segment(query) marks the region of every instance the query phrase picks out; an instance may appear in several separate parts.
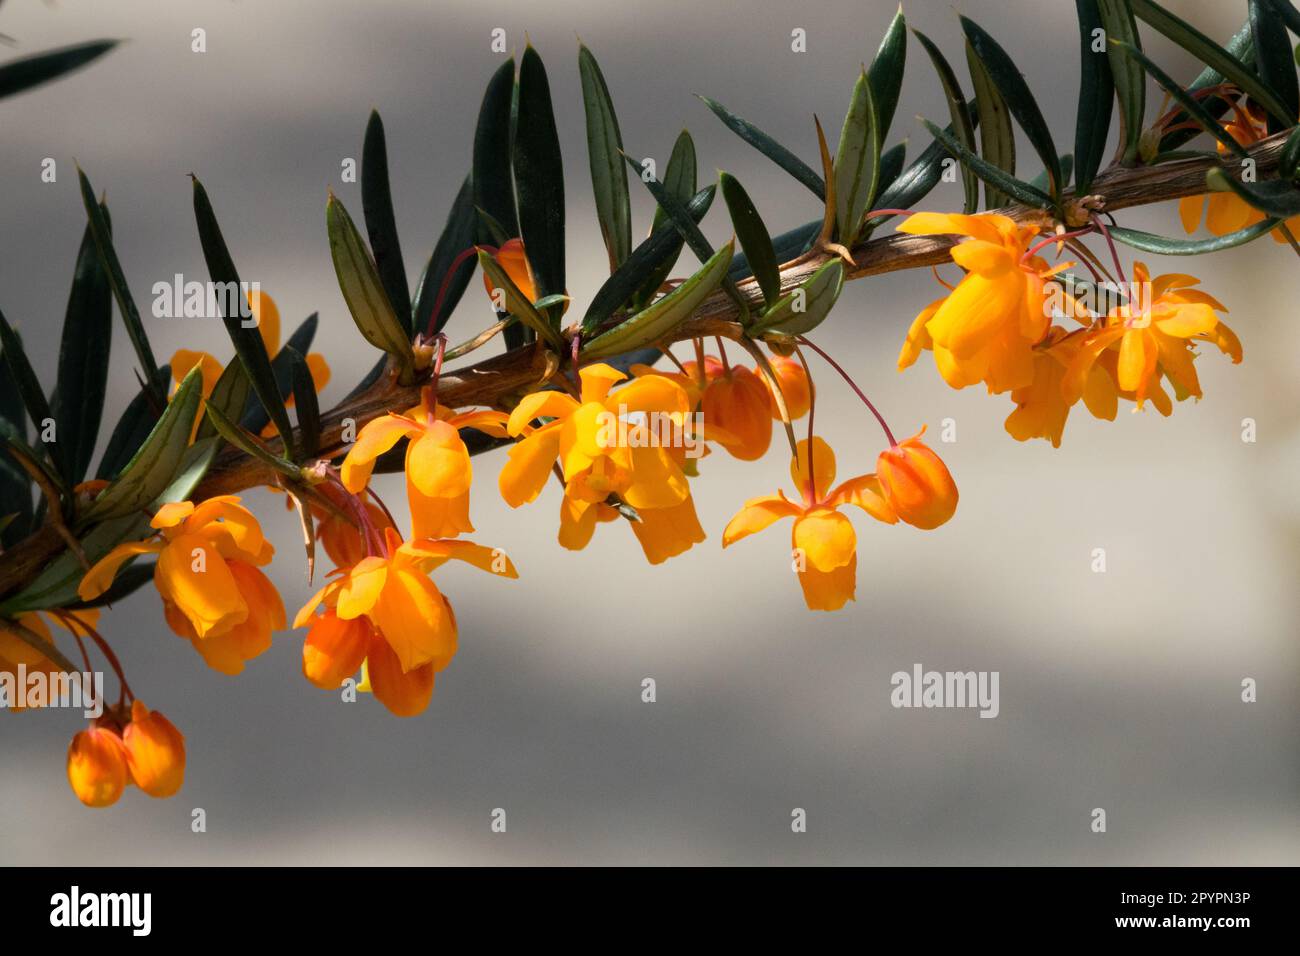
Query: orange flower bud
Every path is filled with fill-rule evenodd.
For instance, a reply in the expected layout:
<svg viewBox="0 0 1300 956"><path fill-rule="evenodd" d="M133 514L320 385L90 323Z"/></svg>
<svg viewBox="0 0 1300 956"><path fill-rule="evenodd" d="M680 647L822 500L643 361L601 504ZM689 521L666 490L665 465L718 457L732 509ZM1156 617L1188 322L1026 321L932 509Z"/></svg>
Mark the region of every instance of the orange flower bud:
<svg viewBox="0 0 1300 956"><path fill-rule="evenodd" d="M133 781L148 795L159 798L170 797L180 789L183 782L185 766L184 737L164 715L151 711L138 699L133 702L130 722L124 732L123 738L128 766Z"/></svg>
<svg viewBox="0 0 1300 956"><path fill-rule="evenodd" d="M733 457L748 461L757 460L766 452L770 444L772 429L770 410L770 395L762 379L748 368L734 366L730 372L713 379L705 390L700 404L706 426L718 428L729 437L719 441Z"/></svg>
<svg viewBox="0 0 1300 956"><path fill-rule="evenodd" d="M127 782L127 759L122 739L114 731L100 727L93 727L75 734L70 745L67 760L67 776L73 792L83 804L92 807L105 807L113 804L121 797Z"/></svg>
<svg viewBox="0 0 1300 956"><path fill-rule="evenodd" d="M784 399L791 420L797 420L807 414L811 406L811 391L810 384L802 363L793 357L773 355L770 360ZM772 393L771 385L765 376L759 376L767 387L769 393L771 417L775 420L780 420L781 416L775 397Z"/></svg>
<svg viewBox="0 0 1300 956"><path fill-rule="evenodd" d="M535 284L526 256L523 241L517 238L513 238L502 244L494 258L514 284L531 302L536 300ZM494 289L490 278L485 274L484 283L489 297L493 297Z"/></svg>
<svg viewBox="0 0 1300 956"><path fill-rule="evenodd" d="M940 458L920 440L921 432L881 453L878 459L876 472L886 501L903 521L922 529L938 528L953 516L958 502L958 491L948 470Z"/></svg>

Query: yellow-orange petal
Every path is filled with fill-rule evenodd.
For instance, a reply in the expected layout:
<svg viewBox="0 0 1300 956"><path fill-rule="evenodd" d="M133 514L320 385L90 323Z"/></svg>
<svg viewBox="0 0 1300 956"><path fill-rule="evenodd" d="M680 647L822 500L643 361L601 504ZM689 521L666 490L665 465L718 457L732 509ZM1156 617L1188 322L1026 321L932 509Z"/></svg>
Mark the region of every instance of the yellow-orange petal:
<svg viewBox="0 0 1300 956"><path fill-rule="evenodd" d="M303 648L303 675L315 686L328 690L336 689L348 678L356 674L368 652L373 628L366 617L349 620L340 619L331 609L313 623L307 634Z"/></svg>
<svg viewBox="0 0 1300 956"><path fill-rule="evenodd" d="M955 513L959 496L956 486L942 459L920 440L920 433L882 452L878 458L876 471L884 497L899 518L916 527L929 530L942 525Z"/></svg>
<svg viewBox="0 0 1300 956"><path fill-rule="evenodd" d="M78 597L84 601L92 600L107 591L118 571L125 562L140 554L160 552L164 548L164 543L153 538L145 541L124 543L114 548L91 568L82 579L78 587Z"/></svg>
<svg viewBox="0 0 1300 956"><path fill-rule="evenodd" d="M184 737L166 717L157 711L151 711L137 698L132 704L131 721L127 726L122 738L127 760L127 766L133 781L145 793L154 798L167 798L177 793L183 784L186 760Z"/></svg>
<svg viewBox="0 0 1300 956"><path fill-rule="evenodd" d="M730 521L723 532L722 544L724 548L745 537L763 530L782 518L799 516L802 512L799 506L778 494L750 499Z"/></svg>
<svg viewBox="0 0 1300 956"><path fill-rule="evenodd" d="M829 508L817 508L794 519L793 544L807 558L807 566L820 571L832 571L849 563L856 553L856 535L852 525L847 517Z"/></svg>
<svg viewBox="0 0 1300 956"><path fill-rule="evenodd" d="M409 670L404 670L398 657L381 634L375 631L370 640L365 670L370 691L390 712L399 717L413 717L423 712L430 702L435 682L435 667L427 663Z"/></svg>
<svg viewBox="0 0 1300 956"><path fill-rule="evenodd" d="M546 427L535 432L519 441L509 449L508 457L499 475L499 490L504 500L513 508L533 500L538 496L551 475L551 469L559 453L561 431L560 427Z"/></svg>
<svg viewBox="0 0 1300 956"><path fill-rule="evenodd" d="M797 457L791 459L790 470L791 478L798 492L808 501L814 497L818 500L824 498L829 488L833 485L836 473L836 460L833 450L819 435L812 438L812 467L811 484L815 486L815 496L809 496L810 487L808 439L801 439L796 446Z"/></svg>
<svg viewBox="0 0 1300 956"><path fill-rule="evenodd" d="M121 737L107 728L93 727L75 734L68 751L66 771L69 783L74 793L83 804L92 807L105 807L117 802L125 789L128 773L125 749Z"/></svg>

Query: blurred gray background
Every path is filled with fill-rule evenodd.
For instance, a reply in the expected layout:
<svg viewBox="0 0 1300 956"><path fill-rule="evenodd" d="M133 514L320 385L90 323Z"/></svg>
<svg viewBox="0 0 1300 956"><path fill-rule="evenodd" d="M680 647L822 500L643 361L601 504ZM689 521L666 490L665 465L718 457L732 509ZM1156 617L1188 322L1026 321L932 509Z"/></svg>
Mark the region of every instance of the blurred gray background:
<svg viewBox="0 0 1300 956"><path fill-rule="evenodd" d="M953 417L959 440L939 447L962 490L958 518L935 533L859 520L858 601L836 615L807 612L788 568L787 525L720 551L721 528L745 498L789 484L781 442L758 464L710 456L693 488L710 540L661 567L647 567L629 529L607 525L581 554L556 546L558 490L512 513L494 491L501 455L476 459L475 540L508 548L523 574L513 583L450 565L436 575L458 610L462 643L425 716L398 721L369 698L347 705L300 676L301 631L285 633L237 679L213 672L164 626L157 594L147 588L102 620L138 693L186 733L190 760L184 791L166 802L131 792L112 810L83 810L64 781L64 752L81 718L54 710L0 720L0 863L504 863L1280 864L1298 861L1297 569L1300 565L1297 271L1292 253L1268 240L1208 259L1153 262L1153 271L1193 270L1229 306L1247 358L1236 368L1215 352L1198 362L1206 400L1100 423L1076 411L1061 448L1015 442L1002 430L1010 399L946 388L927 357L901 376L894 364L906 327L938 288L926 269L852 283L819 338L858 378L902 435ZM547 62L566 157L570 288L580 315L606 268L590 197L574 32L602 63L630 152L664 160L678 130L691 128L706 180L716 166L738 174L773 227L790 227L820 214L809 194L723 128L691 94L711 94L815 163L814 112L835 135L860 63L869 61L896 6L891 2L597 4L590 2L92 2L11 0L0 7L1 58L106 35L130 41L82 73L0 105L0 300L48 384L83 218L73 158L109 196L121 260L138 300L176 272L206 280L185 174L193 170L207 185L240 270L277 298L287 331L314 309L334 378L322 402L339 401L374 360L346 315L330 262L322 214L330 185L360 218L359 186L339 182L341 160L358 156L368 110L380 107L387 127L398 224L413 282L468 166L480 91L502 58L488 49L495 26L521 51L526 32ZM1073 140L1078 55L1072 3L925 2L905 8L965 75L955 8L992 30L1028 74L1063 152ZM999 670L1002 714L891 708L889 676L918 662L931 670ZM882 436L858 402L824 371L817 419L847 475L871 469ZM291 613L309 595L294 522L268 494L247 494L280 549L273 573ZM910 136L913 157L928 141L914 115L947 116L930 64L913 41L892 141ZM219 323L145 318L160 360L182 345L232 354ZM1225 39L1245 17L1245 2L1170 2L1209 34ZM113 333L110 422L133 393L132 352L119 323ZM1176 208L1171 204L1121 214L1124 225L1178 234ZM457 340L490 320L476 283L451 323ZM1195 65L1155 37L1146 44L1173 75L1190 79ZM958 209L959 186L942 186L925 207ZM705 229L718 242L730 231L719 203ZM648 227L651 204L635 191L636 232ZM1109 833L1090 833L1091 808L1107 809ZM40 183L40 161L58 160L58 183ZM1240 702L1242 678L1258 680L1259 702ZM1107 548L1109 573L1090 572L1094 547ZM190 833L192 808L207 810L208 833ZM401 480L388 476L378 488L400 506ZM641 703L642 678L658 681L658 703ZM791 833L793 807L808 811L808 833ZM807 29L808 53L790 52L793 28ZM1258 420L1258 443L1240 441L1244 417ZM207 53L190 52L193 28L207 29ZM496 807L508 811L508 833L488 829Z"/></svg>

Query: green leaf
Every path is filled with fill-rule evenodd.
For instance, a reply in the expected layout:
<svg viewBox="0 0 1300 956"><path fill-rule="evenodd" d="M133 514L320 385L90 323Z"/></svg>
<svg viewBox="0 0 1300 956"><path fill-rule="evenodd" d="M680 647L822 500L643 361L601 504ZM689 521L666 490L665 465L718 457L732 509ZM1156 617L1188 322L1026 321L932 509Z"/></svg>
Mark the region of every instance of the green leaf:
<svg viewBox="0 0 1300 956"><path fill-rule="evenodd" d="M77 556L69 550L64 550L23 590L6 598L0 605L0 615L8 616L27 611L67 606L78 600L77 589L86 572ZM105 556L114 546L125 540L141 540L150 534L149 515L137 512L99 523L78 541L86 559L92 566Z"/></svg>
<svg viewBox="0 0 1300 956"><path fill-rule="evenodd" d="M62 331L57 380L57 438L52 454L68 484L74 487L85 476L96 445L104 405L112 329L112 299L108 281L99 261L92 231L88 225L84 233L78 254Z"/></svg>
<svg viewBox="0 0 1300 956"><path fill-rule="evenodd" d="M925 34L913 29L914 34L927 53L939 77L949 109L953 134L972 154L976 152L975 131L970 116L970 110L962 92L959 82L949 63L938 48ZM971 214L978 210L978 181L972 170L963 164L964 213Z"/></svg>
<svg viewBox="0 0 1300 956"><path fill-rule="evenodd" d="M170 484L185 455L195 419L202 397L202 376L200 367L195 366L187 375L147 438L119 474L94 500L84 515L85 523L98 522L137 511L154 501Z"/></svg>
<svg viewBox="0 0 1300 956"><path fill-rule="evenodd" d="M1116 241L1142 251L1162 255L1185 256L1216 252L1243 244L1264 235L1273 229L1280 220L1271 218L1261 221L1243 229L1220 236L1203 239L1181 239L1171 238L1122 227L1113 226L1109 228L1110 235Z"/></svg>
<svg viewBox="0 0 1300 956"><path fill-rule="evenodd" d="M219 288L224 287L226 295L217 297L223 306L223 322L255 393L280 433L288 438L291 434L288 416L276 385L268 353L259 331L251 320L243 286L231 257L206 191L197 178L193 178L193 203L203 252L212 282Z"/></svg>
<svg viewBox="0 0 1300 956"><path fill-rule="evenodd" d="M733 223L734 230L762 292L766 305L771 306L780 297L781 279L770 234L748 194L738 180L728 173L722 171L719 178L721 191Z"/></svg>
<svg viewBox="0 0 1300 956"><path fill-rule="evenodd" d="M364 219L377 270L390 303L410 339L412 332L410 327L411 301L396 225L389 179L385 130L378 110L372 110L366 128L363 145L361 172L361 188Z"/></svg>
<svg viewBox="0 0 1300 956"><path fill-rule="evenodd" d="M962 161L970 166L985 183L987 196L990 185L1000 195L1005 195L1023 204L1046 209L1052 208L1053 204L1051 197L1031 185L1011 176L982 158L968 151L947 131L924 119L923 123L933 136Z"/></svg>
<svg viewBox="0 0 1300 956"><path fill-rule="evenodd" d="M965 47L966 58L975 96L976 113L980 136L980 155L988 165L1006 174L1008 178L1014 178L1016 162L1014 133L1007 105L982 62L967 40ZM991 184L987 177L980 177L985 181L984 199L985 209L994 209L1006 204L1009 194ZM975 155L974 150L967 150L968 155Z"/></svg>
<svg viewBox="0 0 1300 956"><path fill-rule="evenodd" d="M236 418L242 414L249 402L251 391L251 386L241 361L231 361L226 365L214 386L212 393L204 407L216 407L229 417ZM205 414L196 433L196 438L207 438L215 433L215 427ZM256 408L261 412L265 424L266 417L259 404Z"/></svg>
<svg viewBox="0 0 1300 956"><path fill-rule="evenodd" d="M1246 149L1219 124L1204 108L1199 102L1190 95L1174 80L1141 51L1123 42L1111 39L1111 45L1137 61L1145 72L1149 73L1158 84L1163 87L1191 118L1212 135L1230 151L1243 158L1249 155Z"/></svg>
<svg viewBox="0 0 1300 956"><path fill-rule="evenodd" d="M126 464L132 454L145 442L160 416L162 406L156 406L149 387L145 386L130 401L113 429L100 461L95 477L102 480L114 479ZM164 365L159 370L154 388L164 392L171 377L170 365ZM230 363L237 367L239 363Z"/></svg>
<svg viewBox="0 0 1300 956"><path fill-rule="evenodd" d="M1107 49L1094 53L1094 30L1104 30L1097 0L1075 0L1080 36L1080 63L1081 77L1075 129L1075 193L1081 196L1088 193L1103 158L1115 99L1115 87Z"/></svg>
<svg viewBox="0 0 1300 956"><path fill-rule="evenodd" d="M6 522L0 532L0 545L8 547L27 534L33 511L31 478L12 456L0 444L0 519ZM14 376L0 374L0 436L26 444L26 413Z"/></svg>
<svg viewBox="0 0 1300 956"><path fill-rule="evenodd" d="M489 82L479 111L473 147L472 174L472 205L484 211L503 227L508 238L518 237L519 231L511 163L511 116L515 82L515 60L512 56L496 70ZM479 241L499 244L484 229L478 233Z"/></svg>
<svg viewBox="0 0 1300 956"><path fill-rule="evenodd" d="M195 441L185 452L172 480L154 502L155 505L177 501L188 500L214 460L221 445L221 438L215 434L210 437Z"/></svg>
<svg viewBox="0 0 1300 956"><path fill-rule="evenodd" d="M479 264L492 284L493 289L498 289L503 292L506 311L545 339L552 349L562 353L564 348L563 342L558 332L549 319L540 312L529 299L514 283L506 272L488 252L481 250L477 253Z"/></svg>
<svg viewBox="0 0 1300 956"><path fill-rule="evenodd" d="M433 333L441 332L463 295L474 273L476 258L472 255L465 255L457 266L456 259L473 247L476 224L476 212L473 205L473 186L468 177L462 184L453 203L443 230L425 267L417 293L414 320L415 329ZM455 265L454 275L450 274Z"/></svg>
<svg viewBox="0 0 1300 956"><path fill-rule="evenodd" d="M697 158L693 139L687 130L683 129L676 139L665 170L663 183L666 190L684 205L690 203L697 190ZM638 290L633 301L636 307L643 307L657 296L660 288L676 264L684 242L678 235L656 268L652 269L647 278ZM656 204L651 230L652 235L665 225L671 226L671 219L663 208ZM699 216L691 216L698 225L712 201L714 187L710 187L709 197Z"/></svg>
<svg viewBox="0 0 1300 956"><path fill-rule="evenodd" d="M668 294L656 300L648 307L612 329L597 336L583 346L581 356L587 359L596 359L620 354L661 341L694 312L708 295L718 288L724 279L734 251L734 239L718 249L704 264L701 269Z"/></svg>
<svg viewBox="0 0 1300 956"><path fill-rule="evenodd" d="M1145 98L1145 77L1139 63L1112 45L1108 45L1107 52L1117 99L1120 119L1119 138L1116 160L1130 166L1137 162L1144 120ZM1142 48L1129 0L1097 0L1098 13L1108 38L1122 41L1135 49Z"/></svg>
<svg viewBox="0 0 1300 956"><path fill-rule="evenodd" d="M56 78L87 64L106 53L118 44L117 40L102 39L59 48L11 61L0 67L0 98L10 96Z"/></svg>
<svg viewBox="0 0 1300 956"><path fill-rule="evenodd" d="M1057 151L1045 120L1022 74L1010 57L996 40L973 21L963 16L960 20L971 49L987 69L989 77L996 86L1008 108L1025 133L1047 171L1049 184L1048 192L1054 200L1058 200L1064 187Z"/></svg>
<svg viewBox="0 0 1300 956"><path fill-rule="evenodd" d="M1191 54L1199 61L1219 72L1287 128L1296 124L1296 115L1238 59L1198 30L1168 11L1152 0L1129 0L1134 14L1156 30Z"/></svg>
<svg viewBox="0 0 1300 956"><path fill-rule="evenodd" d="M1275 93L1291 120L1282 124L1274 117L1269 117L1268 129L1271 134L1293 127L1300 114L1300 88L1297 84L1296 63L1285 21L1273 5L1262 0L1249 0L1249 19L1257 57L1257 71L1262 82Z"/></svg>
<svg viewBox="0 0 1300 956"><path fill-rule="evenodd" d="M923 199L939 183L943 170L943 161L950 157L955 158L941 140L935 139L881 194L877 201L878 208L889 208L908 209ZM876 227L891 217L883 216L870 221L867 227ZM951 136L956 133L951 125L944 129ZM974 123L976 116L970 117Z"/></svg>
<svg viewBox="0 0 1300 956"><path fill-rule="evenodd" d="M837 237L842 244L851 248L860 232L864 213L871 208L878 182L881 148L880 130L870 82L864 71L855 85L851 103L843 124L834 164L835 178Z"/></svg>
<svg viewBox="0 0 1300 956"><path fill-rule="evenodd" d="M905 69L907 26L901 4L883 38L868 73L868 78L871 85L881 140L887 134L895 114Z"/></svg>
<svg viewBox="0 0 1300 956"><path fill-rule="evenodd" d="M272 366L279 394L287 402L293 391L291 355L285 353L285 348L291 348L305 356L309 351L319 323L318 313L313 313L300 324L272 360ZM260 435L270 421L259 402L249 401L240 407L222 405L221 410L248 431ZM239 362L230 364L239 368Z"/></svg>
<svg viewBox="0 0 1300 956"><path fill-rule="evenodd" d="M817 219L780 234L772 239L776 258L779 263L787 262L808 251L819 234L823 220ZM734 258L728 273L729 278L737 282L753 274L744 253L740 253Z"/></svg>
<svg viewBox="0 0 1300 956"><path fill-rule="evenodd" d="M1300 189L1288 181L1274 180L1249 184L1243 182L1236 176L1230 175L1226 169L1214 168L1207 172L1207 185L1214 191L1230 190L1253 207L1269 216L1284 220L1300 214Z"/></svg>
<svg viewBox="0 0 1300 956"><path fill-rule="evenodd" d="M807 334L824 320L839 297L844 281L844 267L841 259L835 258L820 267L815 273L784 297L757 321L754 334L771 333L786 335Z"/></svg>
<svg viewBox="0 0 1300 956"><path fill-rule="evenodd" d="M47 421L53 418L46 396L30 363L18 335L10 325L4 314L0 311L0 347L5 365L16 386L27 413L39 436Z"/></svg>
<svg viewBox="0 0 1300 956"><path fill-rule="evenodd" d="M823 203L825 198L825 184L821 176L789 150L760 129L732 112L716 101L700 94L695 95L732 131L807 188Z"/></svg>
<svg viewBox="0 0 1300 956"><path fill-rule="evenodd" d="M565 199L562 158L546 72L540 57L530 44L521 58L518 88L518 106L512 152L521 236L535 281L538 297L566 293L565 272ZM555 310L547 315L551 325L558 329L560 312Z"/></svg>
<svg viewBox="0 0 1300 956"><path fill-rule="evenodd" d="M626 260L631 251L631 212L626 170L622 161L622 141L616 114L604 77L594 56L586 46L580 43L578 61L585 113L589 163L598 218L612 273Z"/></svg>
<svg viewBox="0 0 1300 956"><path fill-rule="evenodd" d="M879 190L882 192L891 186L901 173L906 160L907 141L903 140L882 153L880 165Z"/></svg>
<svg viewBox="0 0 1300 956"><path fill-rule="evenodd" d="M584 336L591 334L644 287L648 277L658 273L666 262L670 268L682 245L680 234L670 221L657 227L650 237L637 246L621 267L610 275L594 295L581 323L581 331ZM694 196L686 208L688 213L696 223L704 216L713 200L717 187L711 184Z"/></svg>
<svg viewBox="0 0 1300 956"><path fill-rule="evenodd" d="M397 361L403 381L408 382L413 378L413 352L404 328L397 318L379 279L376 267L350 216L341 202L331 192L327 201L326 217L331 255L342 294L351 315L360 332L369 343L387 353ZM285 435L289 434L287 422L283 426L273 418L278 430Z"/></svg>
<svg viewBox="0 0 1300 956"><path fill-rule="evenodd" d="M106 209L97 200L87 175L78 167L80 192L101 265L108 280L146 383L158 382L158 368L138 310L132 297L112 242L111 227ZM165 391L158 391L154 397L160 402L165 399Z"/></svg>
<svg viewBox="0 0 1300 956"><path fill-rule="evenodd" d="M295 480L301 477L301 470L293 463L273 453L259 438L243 428L216 408L210 406L207 411L209 417L221 438L233 446L278 472Z"/></svg>

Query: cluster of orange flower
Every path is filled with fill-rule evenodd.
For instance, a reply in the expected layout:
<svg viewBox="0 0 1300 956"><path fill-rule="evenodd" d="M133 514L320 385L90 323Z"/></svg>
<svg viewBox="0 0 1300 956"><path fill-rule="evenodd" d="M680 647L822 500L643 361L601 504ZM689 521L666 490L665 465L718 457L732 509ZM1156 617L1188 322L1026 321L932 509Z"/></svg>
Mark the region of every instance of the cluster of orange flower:
<svg viewBox="0 0 1300 956"><path fill-rule="evenodd" d="M781 492L749 499L723 530L722 547L791 517L792 564L809 609L836 610L856 594L856 531L840 507L853 504L881 523L936 529L954 515L959 494L945 464L917 435L900 442L843 368L802 335L771 355L748 343L756 367L737 366L697 341L691 362L671 357L675 370L633 365L628 374L601 362L553 378L509 409L451 409L436 402L442 348L419 405L366 422L338 468L323 460L312 467L315 534L335 568L292 623L307 628L302 668L312 685L335 691L354 677L396 716L421 714L430 702L436 674L452 661L458 641L456 614L430 574L451 558L512 579L518 572L504 552L468 541L473 466L462 429L513 442L499 475L498 492L512 509L536 500L552 477L562 486L558 539L565 549L584 549L599 524L625 518L649 562L656 565L706 539L689 486L699 476L698 459L716 448L746 462L765 455L779 423L790 439L793 498ZM1057 286L1057 275L1074 263L1050 266L1038 252L1103 226L1060 235L1001 216L918 213L899 225L902 233L963 235L951 254L965 276L914 320L898 361L902 369L930 350L944 379L955 388L981 383L1016 402L1005 428L1019 440L1042 436L1059 445L1068 412L1080 398L1096 417L1114 419L1119 399L1171 411L1165 380L1179 399L1202 394L1193 364L1195 342L1207 341L1240 362L1240 343L1216 313L1227 311L1186 275L1150 276L1143 263L1133 263L1134 292L1100 315ZM153 536L119 545L89 570L78 589L83 602L102 596L125 563L141 554L157 555L154 577L168 625L217 670L234 675L271 645L272 633L287 624L282 600L262 570L274 554L255 517L233 496L164 505L152 517ZM120 703L73 739L67 773L76 796L92 807L112 804L130 781L155 797L179 790L184 774L184 738L167 720L132 697L123 678ZM875 416L888 440L872 471L835 484L836 456L812 426L816 396L803 350L816 351L844 377ZM406 538L369 482L378 459L405 439L404 482L412 529ZM26 644L0 633L0 669L55 667ZM531 298L533 279L521 245L515 240L496 251L497 261ZM278 344L278 309L265 294L251 302L264 334ZM177 354L173 367L203 366L207 396L222 368L206 353ZM54 620L96 637L94 611L58 612ZM328 366L316 355L310 367L318 388L328 378ZM29 613L18 622L49 637L41 618ZM807 438L795 441L794 422L806 418ZM1057 316L1078 324L1070 330L1053 323Z"/></svg>
<svg viewBox="0 0 1300 956"><path fill-rule="evenodd" d="M1050 266L1037 251L1058 241L1052 233L1038 240L1040 229L997 214L969 215L919 213L901 223L898 230L914 234L949 234L969 237L952 248L952 258L967 274L944 297L929 304L914 320L898 359L899 369L911 366L925 349L933 352L940 375L955 389L983 382L991 393L1009 392L1016 407L1006 421L1006 430L1019 441L1040 436L1059 446L1069 411L1080 399L1095 417L1113 421L1121 398L1141 408L1148 399L1164 416L1172 413L1172 401L1161 384L1164 378L1180 400L1202 394L1194 363L1196 342L1209 342L1240 363L1242 346L1234 333L1216 315L1227 308L1205 292L1192 288L1199 280L1183 273L1151 277L1145 264L1135 261L1129 295L1103 314L1094 314L1054 281L1072 262ZM1052 323L1054 312L1078 323L1072 330Z"/></svg>

